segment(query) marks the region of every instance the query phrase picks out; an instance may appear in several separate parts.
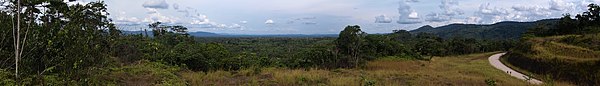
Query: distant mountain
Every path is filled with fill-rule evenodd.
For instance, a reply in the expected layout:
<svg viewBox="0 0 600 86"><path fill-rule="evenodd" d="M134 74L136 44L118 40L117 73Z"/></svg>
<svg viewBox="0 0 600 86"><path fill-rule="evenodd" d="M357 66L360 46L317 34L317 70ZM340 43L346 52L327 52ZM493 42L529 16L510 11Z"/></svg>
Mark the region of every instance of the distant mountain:
<svg viewBox="0 0 600 86"><path fill-rule="evenodd" d="M200 32L190 32L189 34L195 37L215 37L224 36L219 34L208 32L204 32L198 31Z"/></svg>
<svg viewBox="0 0 600 86"><path fill-rule="evenodd" d="M223 34L207 32L203 32L199 31L200 32L189 32L189 34L195 37L336 37L339 35L337 34L283 34L265 35L257 35L239 34ZM143 31L123 31L123 34L129 35L134 34L147 34ZM152 36L154 34L150 31L149 31L146 33L150 36Z"/></svg>
<svg viewBox="0 0 600 86"><path fill-rule="evenodd" d="M436 27L435 28L428 25L419 28L415 30L409 31L414 34L419 33L432 33L446 39L448 38L457 37L473 38L480 39L517 39L530 28L534 27L539 24L554 24L560 20L556 19L544 19L546 20L541 20L533 22L519 22L509 21L501 22L489 25L466 24L452 24L444 26Z"/></svg>

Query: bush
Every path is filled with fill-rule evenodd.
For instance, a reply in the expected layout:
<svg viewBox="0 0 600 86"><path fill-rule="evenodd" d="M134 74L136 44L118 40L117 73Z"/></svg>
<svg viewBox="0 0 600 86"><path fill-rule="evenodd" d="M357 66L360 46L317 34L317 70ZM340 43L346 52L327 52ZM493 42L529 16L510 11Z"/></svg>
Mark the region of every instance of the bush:
<svg viewBox="0 0 600 86"><path fill-rule="evenodd" d="M496 80L492 79L486 79L485 81L488 86L496 86L497 84L496 85Z"/></svg>
<svg viewBox="0 0 600 86"><path fill-rule="evenodd" d="M15 80L12 78L14 78L14 74L13 73L9 71L4 69L0 69L0 85L7 86L15 86L16 84Z"/></svg>

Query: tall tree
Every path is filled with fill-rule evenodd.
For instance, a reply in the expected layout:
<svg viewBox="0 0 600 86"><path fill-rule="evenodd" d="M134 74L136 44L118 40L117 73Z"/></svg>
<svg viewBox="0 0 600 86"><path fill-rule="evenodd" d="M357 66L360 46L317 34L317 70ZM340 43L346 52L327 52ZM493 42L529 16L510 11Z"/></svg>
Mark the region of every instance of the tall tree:
<svg viewBox="0 0 600 86"><path fill-rule="evenodd" d="M352 26L348 26L340 33L338 38L335 40L337 47L341 50L343 54L349 55L353 58L355 59L355 65L356 67L359 63L361 58L359 56L360 50L362 45L364 41L364 38L367 34L365 32L361 31L360 26L356 25Z"/></svg>

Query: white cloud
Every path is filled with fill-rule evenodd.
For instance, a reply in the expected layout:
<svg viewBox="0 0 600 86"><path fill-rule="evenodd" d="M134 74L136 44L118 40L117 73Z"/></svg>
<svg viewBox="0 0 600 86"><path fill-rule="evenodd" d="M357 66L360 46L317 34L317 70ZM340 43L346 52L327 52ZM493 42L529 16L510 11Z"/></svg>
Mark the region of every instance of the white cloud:
<svg viewBox="0 0 600 86"><path fill-rule="evenodd" d="M552 13L548 8L546 8L539 6L524 6L520 5L522 6L513 6L512 8L514 12L509 12L516 15L512 18L514 19L512 20L525 21L537 20L549 17Z"/></svg>
<svg viewBox="0 0 600 86"><path fill-rule="evenodd" d="M376 17L375 18L375 23L391 23L392 21L392 19L388 17L384 16L386 15L381 15Z"/></svg>
<svg viewBox="0 0 600 86"><path fill-rule="evenodd" d="M551 0L550 3L550 8L551 10L560 11L570 10L573 9L574 3L568 2L566 2L562 0Z"/></svg>
<svg viewBox="0 0 600 86"><path fill-rule="evenodd" d="M147 1L142 4L143 7L146 8L162 9L167 9L169 8L169 4L166 4L168 3L164 0L149 0L151 1Z"/></svg>
<svg viewBox="0 0 600 86"><path fill-rule="evenodd" d="M419 2L419 0L406 0L406 2Z"/></svg>
<svg viewBox="0 0 600 86"><path fill-rule="evenodd" d="M419 16L417 12L413 10L408 16L409 19L419 19Z"/></svg>
<svg viewBox="0 0 600 86"><path fill-rule="evenodd" d="M175 24L181 23L179 22L180 18L172 16L167 16L163 15L160 13L152 13L154 14L150 14L142 21L145 22L149 23L154 22L162 22L166 23Z"/></svg>
<svg viewBox="0 0 600 86"><path fill-rule="evenodd" d="M444 15L452 16L457 15L462 15L465 13L461 10L463 9L458 8L459 4L460 3L454 0L444 0L440 3L442 3L439 7L444 11Z"/></svg>
<svg viewBox="0 0 600 86"><path fill-rule="evenodd" d="M318 23L310 21L306 21L301 24L310 25L316 25Z"/></svg>
<svg viewBox="0 0 600 86"><path fill-rule="evenodd" d="M193 16L192 17L192 22L189 24L207 24L211 23L209 19L208 19L206 15L197 14Z"/></svg>
<svg viewBox="0 0 600 86"><path fill-rule="evenodd" d="M68 0L63 0L63 2L65 2L69 5L83 4L86 4L90 2L91 1L83 0L70 1Z"/></svg>
<svg viewBox="0 0 600 86"><path fill-rule="evenodd" d="M401 1L399 3L398 12L400 16L399 17L397 23L400 24L410 24L421 23L419 19L418 13L413 9L412 9L410 5L407 5L409 4L407 3L411 1Z"/></svg>
<svg viewBox="0 0 600 86"><path fill-rule="evenodd" d="M249 23L247 22L249 21L240 21L240 23L245 24Z"/></svg>
<svg viewBox="0 0 600 86"><path fill-rule="evenodd" d="M425 21L434 22L444 22L448 21L452 19L450 16L442 14L436 13L432 13L427 15L426 14Z"/></svg>
<svg viewBox="0 0 600 86"><path fill-rule="evenodd" d="M273 20L269 19L265 21L265 24L274 24L275 22Z"/></svg>
<svg viewBox="0 0 600 86"><path fill-rule="evenodd" d="M149 14L153 14L158 13L158 10L154 8L146 8L148 12L146 13Z"/></svg>
<svg viewBox="0 0 600 86"><path fill-rule="evenodd" d="M242 26L238 24L233 24L230 26L228 27L231 28L237 29L238 28L242 28Z"/></svg>
<svg viewBox="0 0 600 86"><path fill-rule="evenodd" d="M130 17L126 16L126 12L121 12L118 14L116 14L113 22L116 24L134 25L138 25L142 23L142 20L136 17Z"/></svg>
<svg viewBox="0 0 600 86"><path fill-rule="evenodd" d="M508 20L510 20L511 17L515 15L510 15L509 10L508 10L504 8L498 8L496 7L492 8L489 3L485 4L481 4L478 11L475 12L474 16L481 18L481 20L477 22L482 23L493 23Z"/></svg>
<svg viewBox="0 0 600 86"><path fill-rule="evenodd" d="M439 5L439 8L443 11L440 13L431 13L426 15L425 20L425 21L434 22L447 22L452 20L456 17L454 16L460 16L464 14L464 12L463 10L459 8L459 2L454 0L443 0L441 1L441 5Z"/></svg>

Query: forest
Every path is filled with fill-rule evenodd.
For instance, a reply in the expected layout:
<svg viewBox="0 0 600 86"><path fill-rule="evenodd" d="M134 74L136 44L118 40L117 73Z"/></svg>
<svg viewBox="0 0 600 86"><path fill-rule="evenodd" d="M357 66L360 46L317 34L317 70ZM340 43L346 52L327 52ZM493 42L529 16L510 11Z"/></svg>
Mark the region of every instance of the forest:
<svg viewBox="0 0 600 86"><path fill-rule="evenodd" d="M123 34L111 21L105 3L101 1L84 4L69 5L61 0L24 0L20 2L10 1L0 9L0 53L0 85L139 85L150 83L165 85L190 85L191 82L182 79L186 73L176 73L182 71L208 73L216 71L237 72L245 70L251 70L257 72L274 68L308 70L315 69L337 71L341 69L358 69L368 67L368 62L380 59L398 59L414 61L429 61L435 58L451 57L456 56L499 51L511 51L515 56L526 51L520 49L529 49L523 40L506 39L500 40L490 40L456 36L447 38L443 38L431 33L414 33L404 30L395 30L385 34L370 34L362 31L360 25L348 25L340 32L338 37L195 37L190 35L187 27L179 25L169 25L158 22L147 25L152 34ZM530 30L524 37L533 37L572 34L580 34L585 37L569 37L563 41L569 44L583 46L598 51L597 35L587 36L598 33L597 25L599 25L598 6L591 4L592 11L576 16L577 19L572 19L567 14L557 25L558 29L547 27L541 25ZM146 80L156 82L127 82L130 81L143 81ZM594 40L592 44L586 43L590 40ZM151 74L147 77L137 75ZM305 77L299 79L309 82ZM597 80L590 82L597 85ZM367 83L375 83L365 79ZM592 65L597 68L597 64Z"/></svg>

